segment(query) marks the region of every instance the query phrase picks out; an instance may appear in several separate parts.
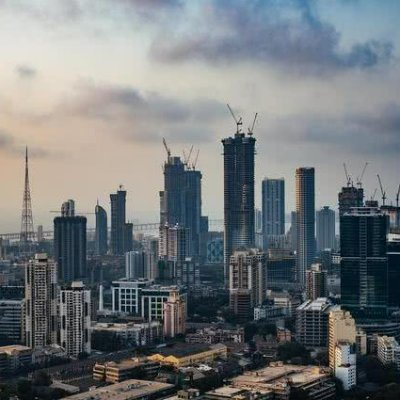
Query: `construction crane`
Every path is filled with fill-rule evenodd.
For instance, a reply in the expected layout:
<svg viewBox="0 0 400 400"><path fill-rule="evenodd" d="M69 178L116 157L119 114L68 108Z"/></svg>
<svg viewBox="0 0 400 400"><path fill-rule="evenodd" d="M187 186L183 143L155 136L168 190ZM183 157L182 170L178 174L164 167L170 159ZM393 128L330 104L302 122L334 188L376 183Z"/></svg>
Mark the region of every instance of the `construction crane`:
<svg viewBox="0 0 400 400"><path fill-rule="evenodd" d="M184 160L184 164L187 165L189 164L189 162L193 149L193 144L191 147L188 155L186 155L186 151L184 150L183 149Z"/></svg>
<svg viewBox="0 0 400 400"><path fill-rule="evenodd" d="M371 197L371 200L372 202L375 198L377 192L377 188L376 187Z"/></svg>
<svg viewBox="0 0 400 400"><path fill-rule="evenodd" d="M238 136L241 132L242 134L241 130L241 126L243 125L242 121L242 117L237 118L233 112L229 104L227 104L227 106L236 124L237 128L236 134L238 134Z"/></svg>
<svg viewBox="0 0 400 400"><path fill-rule="evenodd" d="M343 163L344 170L346 178L346 181L347 187L350 187L352 183L352 181L351 177L348 173L348 172L347 168L346 163Z"/></svg>
<svg viewBox="0 0 400 400"><path fill-rule="evenodd" d="M400 189L400 183L398 189L396 196L396 206L398 209L399 205Z"/></svg>
<svg viewBox="0 0 400 400"><path fill-rule="evenodd" d="M168 159L169 160L171 156L171 152L169 148L165 139L164 137L163 140L163 144L165 149L167 153Z"/></svg>
<svg viewBox="0 0 400 400"><path fill-rule="evenodd" d="M197 163L200 150L198 149L196 153L196 156L192 164L192 169L195 170Z"/></svg>
<svg viewBox="0 0 400 400"><path fill-rule="evenodd" d="M383 185L382 187L381 179L379 174L377 174L379 184L382 196L382 205L385 206L386 196L386 191L383 190Z"/></svg>
<svg viewBox="0 0 400 400"><path fill-rule="evenodd" d="M255 113L255 115L252 126L250 127L252 128L248 128L248 133L250 136L253 135L253 132L255 125L258 114L259 113Z"/></svg>
<svg viewBox="0 0 400 400"><path fill-rule="evenodd" d="M356 184L358 188L362 188L362 180L365 173L366 169L368 165L368 162L366 162L360 176L356 178Z"/></svg>

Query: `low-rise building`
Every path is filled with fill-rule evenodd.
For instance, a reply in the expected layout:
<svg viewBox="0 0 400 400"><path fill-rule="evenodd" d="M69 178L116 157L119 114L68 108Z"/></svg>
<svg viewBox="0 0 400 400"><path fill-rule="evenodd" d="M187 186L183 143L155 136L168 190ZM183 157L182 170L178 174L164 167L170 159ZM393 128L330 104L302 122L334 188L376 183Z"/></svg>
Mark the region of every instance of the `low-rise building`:
<svg viewBox="0 0 400 400"><path fill-rule="evenodd" d="M28 347L20 345L9 345L0 347L0 374L7 374L12 373L18 369L24 367L29 367L32 363L32 349Z"/></svg>
<svg viewBox="0 0 400 400"><path fill-rule="evenodd" d="M186 343L210 344L223 343L244 343L244 328L232 329L226 329L210 327L206 327L208 328L199 329L194 333L187 334L185 338Z"/></svg>
<svg viewBox="0 0 400 400"><path fill-rule="evenodd" d="M173 385L154 381L136 380L132 379L123 382L114 384L66 397L64 399L75 400L133 400L140 399L153 400L166 397L168 395L173 393L175 389Z"/></svg>
<svg viewBox="0 0 400 400"><path fill-rule="evenodd" d="M266 322L272 323L290 316L290 309L286 306L271 304L264 304L266 305L261 305L254 308L254 321L262 320L266 320Z"/></svg>
<svg viewBox="0 0 400 400"><path fill-rule="evenodd" d="M397 367L397 369L400 369L400 346L397 341L394 337L384 336L377 336L377 355L380 361L385 365L390 364L395 364Z"/></svg>
<svg viewBox="0 0 400 400"><path fill-rule="evenodd" d="M93 380L103 381L111 383L118 383L130 379L136 378L153 379L156 377L160 367L160 363L148 360L145 358L141 359L136 358L119 361L121 362L114 362L96 363L93 368Z"/></svg>
<svg viewBox="0 0 400 400"><path fill-rule="evenodd" d="M189 366L195 364L205 363L214 361L217 358L222 358L226 359L227 355L227 346L223 344L217 344L209 346L205 345L176 344L173 348L161 348L159 353L152 355L148 357L149 360L159 362L164 365L170 365L177 368Z"/></svg>

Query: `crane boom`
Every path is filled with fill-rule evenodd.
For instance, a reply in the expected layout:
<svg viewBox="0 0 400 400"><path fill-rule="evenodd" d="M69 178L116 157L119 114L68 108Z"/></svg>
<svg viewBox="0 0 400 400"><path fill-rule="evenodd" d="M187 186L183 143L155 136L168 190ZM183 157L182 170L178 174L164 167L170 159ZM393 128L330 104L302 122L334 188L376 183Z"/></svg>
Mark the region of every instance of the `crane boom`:
<svg viewBox="0 0 400 400"><path fill-rule="evenodd" d="M235 122L237 127L237 132L235 133L239 134L241 133L242 117L237 118L234 113L229 104L227 104L227 106Z"/></svg>
<svg viewBox="0 0 400 400"><path fill-rule="evenodd" d="M399 207L399 203L400 191L400 183L398 189L396 196L396 207Z"/></svg>
<svg viewBox="0 0 400 400"><path fill-rule="evenodd" d="M248 128L248 133L249 135L253 135L253 132L255 125L258 114L259 113L255 113L254 119L252 124L251 128Z"/></svg>
<svg viewBox="0 0 400 400"><path fill-rule="evenodd" d="M198 159L199 154L200 150L198 148L196 155L196 156L193 163L192 164L192 169L195 170Z"/></svg>
<svg viewBox="0 0 400 400"><path fill-rule="evenodd" d="M383 207L385 205L386 197L386 193L383 188L381 181L380 175L378 173L377 175L379 184L382 196L382 203Z"/></svg>
<svg viewBox="0 0 400 400"><path fill-rule="evenodd" d="M167 153L168 159L169 161L171 154L171 152L169 148L165 139L164 137L163 140L163 144L165 149Z"/></svg>
<svg viewBox="0 0 400 400"><path fill-rule="evenodd" d="M362 180L364 176L366 169L368 165L368 162L366 162L364 166L360 176L358 177L357 178L357 185L360 189L362 186Z"/></svg>
<svg viewBox="0 0 400 400"><path fill-rule="evenodd" d="M343 163L344 170L346 178L346 183L348 188L349 187L351 183L351 178L349 174L348 175L348 171L347 168L346 163Z"/></svg>

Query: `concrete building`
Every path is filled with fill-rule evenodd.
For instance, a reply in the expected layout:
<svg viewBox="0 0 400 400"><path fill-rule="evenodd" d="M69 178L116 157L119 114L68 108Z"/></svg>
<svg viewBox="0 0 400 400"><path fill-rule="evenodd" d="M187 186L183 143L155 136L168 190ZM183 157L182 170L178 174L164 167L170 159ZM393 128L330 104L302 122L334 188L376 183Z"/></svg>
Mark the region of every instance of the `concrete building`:
<svg viewBox="0 0 400 400"><path fill-rule="evenodd" d="M395 364L400 371L400 346L397 341L394 337L384 336L378 336L377 341L377 355L379 359L384 365L391 364Z"/></svg>
<svg viewBox="0 0 400 400"><path fill-rule="evenodd" d="M95 236L95 253L98 255L106 255L108 248L108 233L107 214L104 208L97 204L95 208L96 225Z"/></svg>
<svg viewBox="0 0 400 400"><path fill-rule="evenodd" d="M338 194L339 212L340 217L349 212L350 212L351 208L359 207L363 207L364 203L364 192L363 188L355 187L351 185L346 186L348 187L343 187L340 193Z"/></svg>
<svg viewBox="0 0 400 400"><path fill-rule="evenodd" d="M186 257L185 259L176 263L175 268L175 278L174 283L179 286L185 286L190 290L196 287L200 286L201 282L200 281L200 262L196 258L192 257Z"/></svg>
<svg viewBox="0 0 400 400"><path fill-rule="evenodd" d="M58 314L57 309L58 290L57 283L57 268L56 263L48 258L47 254L36 254L34 258L29 261L26 266L25 277L25 313L26 345L34 349L57 343Z"/></svg>
<svg viewBox="0 0 400 400"><path fill-rule="evenodd" d="M186 302L184 297L179 295L178 292L172 292L171 295L166 302L163 303L164 310L163 311L163 320L164 336L169 338L173 338L177 335L183 335L186 330L186 321L187 307Z"/></svg>
<svg viewBox="0 0 400 400"><path fill-rule="evenodd" d="M357 381L356 364L356 358L355 345L345 342L338 342L335 347L335 358L334 373L336 377L342 382L344 390L347 391L356 386Z"/></svg>
<svg viewBox="0 0 400 400"><path fill-rule="evenodd" d="M300 285L303 287L305 286L305 277L306 271L314 261L315 255L315 172L314 168L296 168L296 214L297 220L296 224L297 230L297 279Z"/></svg>
<svg viewBox="0 0 400 400"><path fill-rule="evenodd" d="M21 344L24 336L26 332L23 332L24 327L24 323L23 319L24 315L23 310L24 304L23 300L0 300L0 342L14 344Z"/></svg>
<svg viewBox="0 0 400 400"><path fill-rule="evenodd" d="M74 400L87 400L91 399L102 400L142 400L140 399L154 400L165 397L173 393L175 389L175 385L159 382L131 379L126 381L94 389L88 392L81 393L66 397L63 399Z"/></svg>
<svg viewBox="0 0 400 400"><path fill-rule="evenodd" d="M141 292L143 288L149 287L153 284L153 280L143 279L129 281L127 280L113 281L111 289L112 293L112 312L124 313L136 315L141 315Z"/></svg>
<svg viewBox="0 0 400 400"><path fill-rule="evenodd" d="M289 289L296 285L296 256L289 250L278 249L274 249L270 247L268 250L267 266L266 283L266 288L276 288Z"/></svg>
<svg viewBox="0 0 400 400"><path fill-rule="evenodd" d="M344 309L349 310L357 322L363 319L386 319L388 300L388 267L387 244L387 217L375 208L362 207L364 208L353 208L350 212L343 215L340 221L341 255L341 303Z"/></svg>
<svg viewBox="0 0 400 400"><path fill-rule="evenodd" d="M87 221L86 217L75 215L75 204L73 200L69 200L61 205L61 216L54 218L54 251L55 261L57 262L58 276L59 281L69 283L75 280L84 279L87 277L86 253L87 249L86 234L86 227Z"/></svg>
<svg viewBox="0 0 400 400"><path fill-rule="evenodd" d="M296 340L308 348L328 347L328 321L329 313L334 310L339 308L339 306L333 306L331 302L326 298L319 298L313 301L308 300L297 308L296 313Z"/></svg>
<svg viewBox="0 0 400 400"><path fill-rule="evenodd" d="M263 230L263 246L264 250L268 249L268 238L272 235L276 236L285 234L285 182L283 178L275 179L265 178L262 182L262 212L263 224L262 222Z"/></svg>
<svg viewBox="0 0 400 400"><path fill-rule="evenodd" d="M352 345L356 343L356 339L357 331L355 321L351 316L350 312L338 309L330 312L329 315L329 334L328 338L329 346L329 366L333 372L337 363L335 357L336 355L335 350L338 343L344 342L348 343Z"/></svg>
<svg viewBox="0 0 400 400"><path fill-rule="evenodd" d="M329 206L325 206L316 212L316 236L317 252L319 253L326 249L335 249L336 247L335 219L335 211L329 208Z"/></svg>
<svg viewBox="0 0 400 400"><path fill-rule="evenodd" d="M126 247L124 243L126 234L126 230L125 226L126 220L126 192L121 185L118 191L114 194L110 194L111 208L111 233L110 250L112 254L121 255L126 251Z"/></svg>
<svg viewBox="0 0 400 400"><path fill-rule="evenodd" d="M151 321L154 320L158 320L162 321L164 318L164 303L168 301L171 297L175 297L177 299L182 298L182 301L186 303L187 301L186 293L182 290L175 286L165 286L153 285L153 286L142 289L141 294L141 316L147 320Z"/></svg>
<svg viewBox="0 0 400 400"><path fill-rule="evenodd" d="M327 297L328 293L327 286L327 272L323 269L322 264L312 264L310 268L306 272L306 298L309 300L315 300L320 297Z"/></svg>
<svg viewBox="0 0 400 400"><path fill-rule="evenodd" d="M89 289L86 289L82 282L72 282L70 286L63 287L60 292L60 300L59 304L60 316L60 343L68 356L76 358L83 353L90 354L91 350L91 293Z"/></svg>
<svg viewBox="0 0 400 400"><path fill-rule="evenodd" d="M147 277L147 254L143 251L132 251L125 253L125 268L126 272L125 277L129 280L134 280Z"/></svg>
<svg viewBox="0 0 400 400"><path fill-rule="evenodd" d="M249 250L235 251L230 258L229 289L230 295L230 307L232 311L240 317L244 319L251 316L252 308L263 303L265 295L266 254L256 249L247 249Z"/></svg>
<svg viewBox="0 0 400 400"><path fill-rule="evenodd" d="M15 372L18 368L31 366L32 362L32 349L29 347L21 345L10 345L6 346L0 346L0 375L8 375L11 373Z"/></svg>
<svg viewBox="0 0 400 400"><path fill-rule="evenodd" d="M222 140L224 161L224 266L225 264L224 273L226 285L228 287L229 270L230 258L233 252L243 247L250 248L255 245L255 213L254 198L255 144L256 140L253 136L242 133L238 125L238 129L233 138L229 137Z"/></svg>

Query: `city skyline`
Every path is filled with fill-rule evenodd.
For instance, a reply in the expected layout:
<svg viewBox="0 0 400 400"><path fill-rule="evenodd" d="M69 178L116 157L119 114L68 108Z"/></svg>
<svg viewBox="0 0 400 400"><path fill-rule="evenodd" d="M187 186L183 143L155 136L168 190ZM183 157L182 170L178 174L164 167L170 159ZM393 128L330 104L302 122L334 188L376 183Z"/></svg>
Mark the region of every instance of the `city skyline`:
<svg viewBox="0 0 400 400"><path fill-rule="evenodd" d="M396 175L399 165L396 155L400 147L398 119L399 109L395 84L400 74L397 59L400 34L396 19L400 5L388 0L383 7L375 1L322 3L310 1L263 4L256 2L235 1L236 8L214 1L186 3L178 1L135 1L116 4L103 0L96 6L89 2L42 2L6 2L1 4L0 28L5 61L0 79L3 89L0 99L0 178L3 182L4 194L0 207L2 231L18 231L23 189L23 155L25 144L30 148L30 174L34 223L50 228L54 215L50 214L65 198L74 198L79 204L78 213L92 212L97 200L109 212L108 195L123 183L127 191L127 220L158 221L158 191L162 188L163 136L167 139L174 155L180 155L193 144L200 150L198 168L203 174L203 210L211 218L223 218L221 139L234 134L235 126L226 107L227 102L244 118L246 130L256 111L260 116L253 133L257 139L256 176L256 207L261 205L261 180L265 177L284 177L286 181L286 211L294 209L294 173L298 166L316 167L316 208L327 205L337 209L337 191L346 183L342 163L346 161L355 180L365 162L370 162L365 177L366 199L378 185L375 173L380 173L390 201L394 201L398 183ZM295 33L299 46L284 35L286 54L278 50L279 42L264 47L264 36L282 31L284 26ZM239 41L235 28L237 22L247 26L250 20L252 27ZM216 19L221 19L221 32L206 32ZM236 45L222 52L220 46L230 40ZM205 29L189 30L195 21L200 21ZM351 22L357 15L360 27L352 30ZM163 31L171 37L167 48L162 38ZM88 226L94 226L94 217L89 217ZM25 35L22 28L29 29L30 36ZM317 33L320 41L312 40Z"/></svg>

